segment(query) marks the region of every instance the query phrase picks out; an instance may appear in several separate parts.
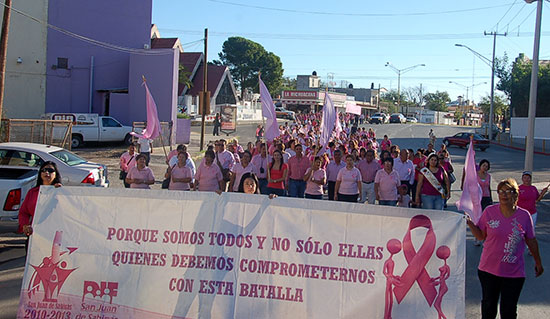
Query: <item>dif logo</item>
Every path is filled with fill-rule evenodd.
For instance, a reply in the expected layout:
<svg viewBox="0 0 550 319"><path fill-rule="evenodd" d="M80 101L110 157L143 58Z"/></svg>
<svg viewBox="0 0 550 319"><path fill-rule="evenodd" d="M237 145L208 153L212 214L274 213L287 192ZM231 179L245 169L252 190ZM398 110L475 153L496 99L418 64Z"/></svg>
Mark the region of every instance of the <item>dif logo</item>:
<svg viewBox="0 0 550 319"><path fill-rule="evenodd" d="M112 304L112 299L117 296L118 282L105 282L103 281L99 283L92 281L84 281L82 302L86 295L91 294L95 298L99 297L100 299L106 295L110 297L109 303Z"/></svg>

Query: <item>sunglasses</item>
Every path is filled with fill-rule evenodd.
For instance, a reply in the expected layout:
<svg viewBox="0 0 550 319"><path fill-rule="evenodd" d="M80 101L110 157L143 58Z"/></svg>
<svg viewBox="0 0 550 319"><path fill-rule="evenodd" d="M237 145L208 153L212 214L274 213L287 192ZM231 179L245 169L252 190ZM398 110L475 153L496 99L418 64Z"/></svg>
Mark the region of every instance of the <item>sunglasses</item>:
<svg viewBox="0 0 550 319"><path fill-rule="evenodd" d="M55 173L55 169L51 168L44 168L39 171L42 173L46 173L46 172L51 174L54 173Z"/></svg>

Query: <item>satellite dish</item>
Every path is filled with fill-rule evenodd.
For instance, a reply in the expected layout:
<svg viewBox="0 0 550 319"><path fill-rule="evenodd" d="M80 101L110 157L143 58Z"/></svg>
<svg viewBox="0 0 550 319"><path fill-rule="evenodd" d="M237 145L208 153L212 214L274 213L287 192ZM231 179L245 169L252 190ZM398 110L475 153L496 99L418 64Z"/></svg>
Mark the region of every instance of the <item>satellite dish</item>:
<svg viewBox="0 0 550 319"><path fill-rule="evenodd" d="M353 89L353 85L351 82L348 86L349 89Z"/></svg>
<svg viewBox="0 0 550 319"><path fill-rule="evenodd" d="M317 76L317 72L315 71L313 71L312 74L313 76Z"/></svg>

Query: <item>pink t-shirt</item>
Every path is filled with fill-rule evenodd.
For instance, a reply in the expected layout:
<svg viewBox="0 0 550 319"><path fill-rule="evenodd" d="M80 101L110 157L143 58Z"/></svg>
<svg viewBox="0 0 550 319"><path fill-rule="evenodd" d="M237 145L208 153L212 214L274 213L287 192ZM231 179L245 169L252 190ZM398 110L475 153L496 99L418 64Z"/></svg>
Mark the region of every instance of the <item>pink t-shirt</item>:
<svg viewBox="0 0 550 319"><path fill-rule="evenodd" d="M518 278L525 277L524 257L525 243L525 239L535 238L533 223L530 215L528 211L522 208L518 207L515 212L511 217L507 218L500 212L500 204L488 206L484 211L478 223L478 227L487 234L484 244L479 265L479 269L497 276Z"/></svg>
<svg viewBox="0 0 550 319"><path fill-rule="evenodd" d="M178 165L175 165L172 169L171 178L169 185L169 190L190 190L190 186L189 183L178 182L174 182L172 179L174 178L178 179L187 178L193 178L191 169L184 165L183 167L178 167Z"/></svg>
<svg viewBox="0 0 550 319"><path fill-rule="evenodd" d="M359 181L361 181L361 174L359 170L355 166L351 169L345 167L339 170L337 177L337 181L341 181L338 193L345 195L352 195L359 194L359 191L357 183Z"/></svg>
<svg viewBox="0 0 550 319"><path fill-rule="evenodd" d="M477 179L480 186L482 190L482 197L490 197L491 195L490 191L491 175L488 173L486 173L486 177L483 181L477 174Z"/></svg>
<svg viewBox="0 0 550 319"><path fill-rule="evenodd" d="M327 166L326 168L327 180L328 181L336 182L337 176L339 172L341 169L346 167L346 166L345 162L341 161L340 160L340 164L336 164L336 162L335 161L331 161Z"/></svg>
<svg viewBox="0 0 550 319"><path fill-rule="evenodd" d="M323 185L318 184L312 180L319 181L323 179L327 180L326 179L326 174L325 170L321 169L318 169L311 174L310 178L307 182L306 185L305 193L311 195L322 195L323 193ZM308 168L307 172L306 170L306 176L310 170L311 172L311 168Z"/></svg>
<svg viewBox="0 0 550 319"><path fill-rule="evenodd" d="M233 191L237 193L241 180L242 176L246 173L252 173L257 174L257 172L256 168L254 164L250 163L245 167L243 167L241 163L238 163L233 166L232 172L235 174L235 179L233 185Z"/></svg>
<svg viewBox="0 0 550 319"><path fill-rule="evenodd" d="M216 163L213 163L209 166L202 162L198 168L195 176L195 180L199 182L199 186L198 187L199 191L215 191L219 189L219 181L223 181L223 176L219 167Z"/></svg>
<svg viewBox="0 0 550 319"><path fill-rule="evenodd" d="M154 181L155 177L152 171L149 167L145 167L141 170L139 170L136 165L135 167L130 168L128 172L127 178L131 179L152 180ZM136 184L132 183L131 185L130 183L130 188L143 189L150 189L150 186L147 184Z"/></svg>
<svg viewBox="0 0 550 319"><path fill-rule="evenodd" d="M536 187L531 185L529 186L523 184L519 186L519 195L517 205L529 211L530 214L534 214L537 213L536 206L536 200L538 199L539 193Z"/></svg>
<svg viewBox="0 0 550 319"><path fill-rule="evenodd" d="M375 177L375 181L378 185L378 192L381 200L397 200L398 198L397 187L401 184L399 175L398 175L397 171L393 170L388 174L383 168L377 172Z"/></svg>
<svg viewBox="0 0 550 319"><path fill-rule="evenodd" d="M380 168L380 167L377 161L373 160L369 163L368 163L366 159L359 161L359 163L355 166L360 170L362 177L362 181L365 182L373 182L375 178L377 172Z"/></svg>

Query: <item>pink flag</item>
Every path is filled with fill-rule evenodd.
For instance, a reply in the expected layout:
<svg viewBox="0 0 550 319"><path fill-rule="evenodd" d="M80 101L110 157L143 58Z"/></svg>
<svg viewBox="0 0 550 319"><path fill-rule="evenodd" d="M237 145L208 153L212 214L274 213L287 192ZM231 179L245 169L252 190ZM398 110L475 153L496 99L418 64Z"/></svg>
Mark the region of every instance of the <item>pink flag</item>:
<svg viewBox="0 0 550 319"><path fill-rule="evenodd" d="M146 128L139 134L135 132L131 132L130 134L139 138L153 139L160 135L160 120L159 122L157 107L152 95L151 94L145 81L143 83L144 87L145 85L146 95L147 121Z"/></svg>
<svg viewBox="0 0 550 319"><path fill-rule="evenodd" d="M477 225L482 213L481 201L482 195L482 191L477 179L477 174L475 158L475 153L472 140L470 140L469 148L466 157L464 171L465 176L464 178L463 191L460 199L456 204L457 209L464 212L469 215L473 222Z"/></svg>
<svg viewBox="0 0 550 319"><path fill-rule="evenodd" d="M260 94L260 98L262 106L262 116L266 118L265 131L265 137L267 141L271 141L280 135L279 128L277 121L275 107L270 94L267 88L261 79L259 77Z"/></svg>

